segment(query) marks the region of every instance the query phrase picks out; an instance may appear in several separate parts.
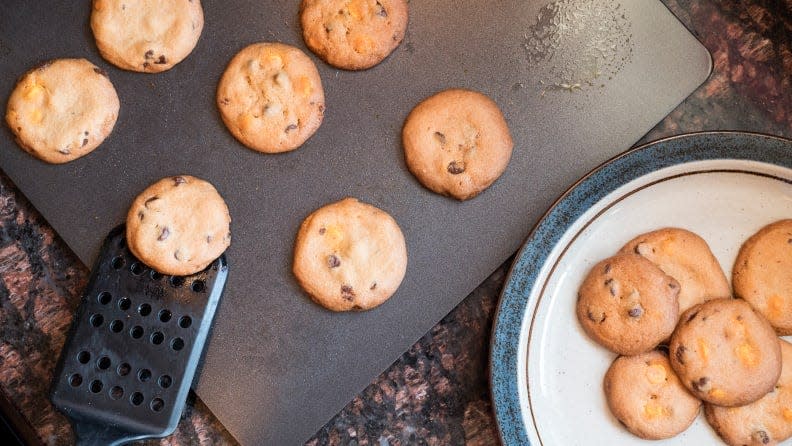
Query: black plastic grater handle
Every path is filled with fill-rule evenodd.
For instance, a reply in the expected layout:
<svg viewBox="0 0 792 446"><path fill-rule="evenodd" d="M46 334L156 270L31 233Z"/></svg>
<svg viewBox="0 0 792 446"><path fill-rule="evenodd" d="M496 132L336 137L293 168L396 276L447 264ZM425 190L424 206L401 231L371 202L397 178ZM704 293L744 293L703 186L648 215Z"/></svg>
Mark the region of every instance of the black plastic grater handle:
<svg viewBox="0 0 792 446"><path fill-rule="evenodd" d="M150 269L132 255L125 243L124 230L123 225L111 231L104 243L73 321L68 338L57 365L50 397L55 406L71 419L80 445L118 445L134 440L167 436L175 429L182 412L197 367L228 275L228 267L224 255L217 259L206 270L191 276L164 276Z"/></svg>

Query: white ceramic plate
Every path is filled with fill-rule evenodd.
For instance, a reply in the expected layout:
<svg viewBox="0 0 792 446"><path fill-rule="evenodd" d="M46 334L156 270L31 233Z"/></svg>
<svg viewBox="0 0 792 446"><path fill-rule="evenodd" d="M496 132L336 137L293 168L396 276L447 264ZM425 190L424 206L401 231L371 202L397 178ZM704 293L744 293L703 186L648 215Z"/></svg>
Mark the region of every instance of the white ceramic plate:
<svg viewBox="0 0 792 446"><path fill-rule="evenodd" d="M616 445L649 443L628 433L609 412L602 389L602 378L616 355L588 339L576 319L575 308L577 290L590 268L600 260L614 254L625 243L641 233L670 226L691 230L706 239L728 278L742 242L767 223L792 216L792 146L788 141L747 134L727 134L732 144L723 145L723 134L697 134L663 141L630 152L606 164L582 180L558 201L536 228L517 257L504 291L494 331L492 370L493 397L501 435L505 444L558 445ZM694 445L721 444L701 414L688 430L674 438L650 443L657 445ZM727 159L734 144L754 147L752 158ZM632 177L615 174L630 166L646 167ZM712 139L719 140L718 149L699 154L702 142L715 146ZM762 152L767 142L780 144L781 150Z"/></svg>

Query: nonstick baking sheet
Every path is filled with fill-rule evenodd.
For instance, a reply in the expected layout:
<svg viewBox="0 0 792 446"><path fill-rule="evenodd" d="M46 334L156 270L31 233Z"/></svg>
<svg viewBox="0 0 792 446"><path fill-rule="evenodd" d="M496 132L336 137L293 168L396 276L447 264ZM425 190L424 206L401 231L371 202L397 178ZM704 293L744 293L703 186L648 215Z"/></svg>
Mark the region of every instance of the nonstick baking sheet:
<svg viewBox="0 0 792 446"><path fill-rule="evenodd" d="M316 135L297 151L278 155L259 154L240 145L223 126L215 105L216 85L230 58L243 47L257 41L280 41L305 49L298 21L299 1L203 1L206 25L194 53L172 70L156 75L124 72L100 59L89 28L90 2L5 0L0 5L0 89L7 99L18 77L38 62L61 57L86 57L107 71L121 98L120 116L111 136L91 155L65 165L46 165L20 150L7 127L0 138L0 165L87 266L91 264L107 232L122 221L134 196L162 176L185 173L211 180L228 202L232 218L233 242L227 253L231 272L195 391L243 445L292 444L305 440L513 253L544 210L572 181L601 162L631 146L707 77L711 63L708 53L660 2L654 0L588 1L581 0L537 1L412 0L406 40L385 62L362 73L336 70L309 53L318 65L326 94L326 117ZM312 303L299 289L290 271L293 242L301 220L318 207L351 195L393 214L407 239L409 262L406 278L397 293L379 308L363 313L334 314ZM409 174L404 162L399 134L406 115L422 98L449 87L473 88L490 96L501 106L512 132L516 148L507 170L493 186L476 198L463 203L428 192ZM587 42L609 43L602 66L575 66L574 57L593 54ZM591 11L592 4L607 5L605 21Z"/></svg>

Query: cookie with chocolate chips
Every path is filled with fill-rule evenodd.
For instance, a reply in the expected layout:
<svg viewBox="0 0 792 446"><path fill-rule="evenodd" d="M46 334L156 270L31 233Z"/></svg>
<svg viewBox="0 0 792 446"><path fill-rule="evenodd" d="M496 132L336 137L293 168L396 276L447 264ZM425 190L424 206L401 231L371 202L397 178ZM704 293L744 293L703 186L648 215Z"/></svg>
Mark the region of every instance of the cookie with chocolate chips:
<svg viewBox="0 0 792 446"><path fill-rule="evenodd" d="M741 247L733 268L733 285L735 295L744 299L765 316L779 335L792 335L792 218L775 222L764 227L746 241Z"/></svg>
<svg viewBox="0 0 792 446"><path fill-rule="evenodd" d="M352 198L347 198L316 210L303 221L296 238L294 254L293 271L299 284L316 303L334 311L365 310L376 307L393 295L401 283L406 271L407 255L405 239L396 221L386 212Z"/></svg>
<svg viewBox="0 0 792 446"><path fill-rule="evenodd" d="M94 0L91 17L91 25L97 46L103 58L120 68L132 71L155 73L170 69L188 56L196 45L201 34L204 23L204 18L200 0Z"/></svg>
<svg viewBox="0 0 792 446"><path fill-rule="evenodd" d="M726 443L733 446L748 445L756 446L774 445L792 437L792 344L781 339L782 370L780 377L773 390L760 399L748 405L737 407L722 407L706 404L705 409L706 418L709 423Z"/></svg>
<svg viewBox="0 0 792 446"><path fill-rule="evenodd" d="M302 0L300 8L300 19L305 43L311 50L328 63L339 68L351 70L362 70L376 65L386 58L403 41L408 21L408 0Z"/></svg>
<svg viewBox="0 0 792 446"><path fill-rule="evenodd" d="M134 201L128 212L126 224L126 235L128 248L137 258L160 273L180 276L193 274L202 270L223 253L230 244L230 215L224 200L210 183L198 178L186 175L162 178L144 190Z"/></svg>
<svg viewBox="0 0 792 446"><path fill-rule="evenodd" d="M424 186L435 192L462 200L472 198L491 185L505 170L512 154L513 142L505 119L495 102L481 93L460 89L451 89L439 93L424 100L410 112L403 127L402 136L407 167Z"/></svg>
<svg viewBox="0 0 792 446"><path fill-rule="evenodd" d="M635 355L652 350L673 332L678 316L678 303L679 283L655 265L641 256L633 254L620 254L601 261L592 268L583 282L579 290L576 310L578 319L586 332L592 339L610 350L623 355Z"/></svg>
<svg viewBox="0 0 792 446"><path fill-rule="evenodd" d="M619 252L635 253L644 257L654 263L667 274L675 278L680 284L679 301L680 313L695 305L714 298L724 298L732 296L727 278L705 240L696 234L687 230L679 228L664 228L640 235L629 242Z"/></svg>
<svg viewBox="0 0 792 446"><path fill-rule="evenodd" d="M715 405L732 407L752 403L773 390L781 371L781 348L774 330L765 318L742 299L714 299L693 307L681 315L678 325L671 338L669 349L672 367L685 385L693 394L705 401Z"/></svg>
<svg viewBox="0 0 792 446"><path fill-rule="evenodd" d="M57 59L45 63L31 70L21 77L8 100L6 121L20 146L35 157L47 162L57 164L69 162L89 153L99 146L111 132L118 117L120 104L116 91L105 72L86 59Z"/></svg>
<svg viewBox="0 0 792 446"><path fill-rule="evenodd" d="M277 153L293 150L299 147L319 128L324 116L324 94L319 73L310 58L297 48L280 43L256 43L245 48L232 59L222 77L217 92L217 102L223 121L232 134L247 147L264 153Z"/></svg>
<svg viewBox="0 0 792 446"><path fill-rule="evenodd" d="M689 393L672 370L667 356L658 350L634 356L620 356L612 363L604 378L604 391L608 405L613 415L632 433L642 438L655 440L673 437L687 429L695 419L701 406L701 401Z"/></svg>

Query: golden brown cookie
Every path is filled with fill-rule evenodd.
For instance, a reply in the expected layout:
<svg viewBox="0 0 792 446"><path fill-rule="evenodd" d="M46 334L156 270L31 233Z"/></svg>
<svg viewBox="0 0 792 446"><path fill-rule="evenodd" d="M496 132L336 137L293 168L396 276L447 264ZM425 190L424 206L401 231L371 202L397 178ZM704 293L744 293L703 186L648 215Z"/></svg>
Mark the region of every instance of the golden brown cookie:
<svg viewBox="0 0 792 446"><path fill-rule="evenodd" d="M19 80L8 101L6 120L21 147L34 156L44 161L57 164L71 161L92 152L111 132L118 116L120 104L115 90L106 73L85 59L55 59L31 70Z"/></svg>
<svg viewBox="0 0 792 446"><path fill-rule="evenodd" d="M747 240L742 246L733 267L733 284L735 295L744 299L765 316L779 335L792 335L792 219L786 219L767 225Z"/></svg>
<svg viewBox="0 0 792 446"><path fill-rule="evenodd" d="M143 262L160 273L180 276L193 274L202 270L223 253L230 243L230 216L226 204L215 188L209 182L187 175L181 175L162 179L147 187L134 201L127 214L126 229L127 245L132 253Z"/></svg>
<svg viewBox="0 0 792 446"><path fill-rule="evenodd" d="M604 389L607 402L612 413L630 432L644 439L661 439L673 437L687 429L697 416L702 402L690 394L671 369L667 356L659 351L652 351L635 356L620 356L612 364L604 377Z"/></svg>
<svg viewBox="0 0 792 446"><path fill-rule="evenodd" d="M724 298L731 297L731 290L727 279L720 265L708 246L707 242L695 233L679 228L666 228L639 235L625 245L620 252L633 252L646 258L657 265L667 274L675 278L680 284L679 300L680 314L695 305L713 298Z"/></svg>
<svg viewBox="0 0 792 446"><path fill-rule="evenodd" d="M327 205L315 211L305 219L299 230L295 245L293 271L299 283L315 302L333 311L364 310L376 307L393 295L399 286L406 272L407 256L405 239L396 221L386 212L352 198L347 198L338 202Z"/></svg>
<svg viewBox="0 0 792 446"><path fill-rule="evenodd" d="M451 89L439 93L424 100L413 109L406 120L402 133L407 167L425 187L435 192L462 200L472 198L491 185L505 170L512 154L513 142L506 122L496 103L481 93L459 89Z"/></svg>
<svg viewBox="0 0 792 446"><path fill-rule="evenodd" d="M772 390L781 372L781 353L779 341L767 320L741 299L714 299L693 307L681 315L678 326L672 335L669 347L671 363L678 376L693 394L707 402L721 406L737 406L752 403Z"/></svg>
<svg viewBox="0 0 792 446"><path fill-rule="evenodd" d="M91 18L91 25L97 46L103 58L120 68L133 71L154 73L168 70L188 56L196 45L203 28L204 18L200 0L94 0Z"/></svg>
<svg viewBox="0 0 792 446"><path fill-rule="evenodd" d="M397 47L404 38L408 21L408 7L407 0L302 0L300 8L300 18L305 42L311 50L328 63L339 68L351 70L360 70L369 68L381 62Z"/></svg>
<svg viewBox="0 0 792 446"><path fill-rule="evenodd" d="M705 405L706 418L709 423L726 443L733 446L748 445L755 446L774 445L792 437L792 344L781 339L782 372L779 379L772 391L760 399L748 405L737 407L720 407L709 404Z"/></svg>
<svg viewBox="0 0 792 446"><path fill-rule="evenodd" d="M248 148L267 153L275 153L293 150L302 145L320 126L324 113L324 94L319 74L313 62L300 49L279 43L256 43L245 48L232 59L222 77L217 92L217 102L223 121L234 136Z"/></svg>
<svg viewBox="0 0 792 446"><path fill-rule="evenodd" d="M679 283L643 257L633 254L621 254L601 261L593 267L579 289L576 311L579 320L586 333L595 341L614 352L624 355L635 355L652 350L673 332L678 316L678 306L677 297L679 290Z"/></svg>

